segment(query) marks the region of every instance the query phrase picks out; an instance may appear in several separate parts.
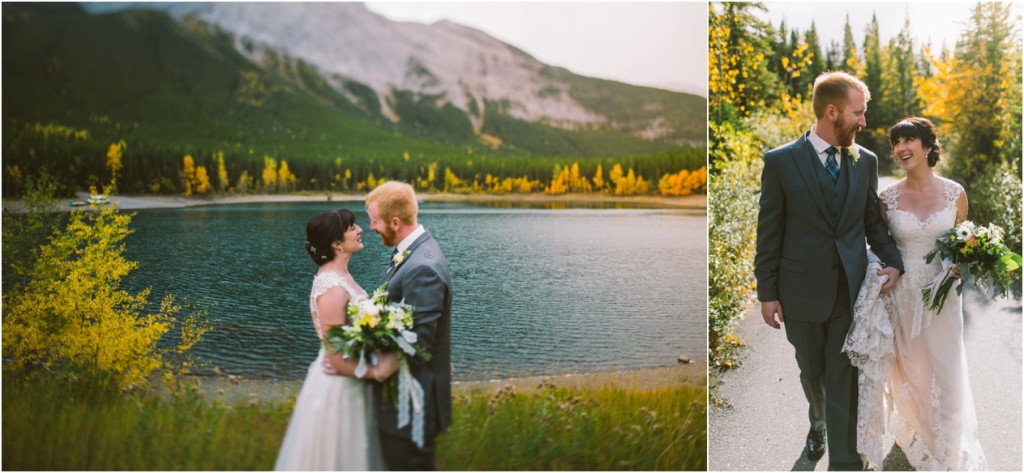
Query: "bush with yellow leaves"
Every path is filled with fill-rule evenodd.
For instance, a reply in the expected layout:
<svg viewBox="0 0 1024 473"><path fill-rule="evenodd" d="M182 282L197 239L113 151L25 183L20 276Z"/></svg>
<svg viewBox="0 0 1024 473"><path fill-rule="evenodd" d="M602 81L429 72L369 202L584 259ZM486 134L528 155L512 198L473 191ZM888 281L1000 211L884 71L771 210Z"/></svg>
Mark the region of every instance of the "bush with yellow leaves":
<svg viewBox="0 0 1024 473"><path fill-rule="evenodd" d="M52 234L46 243L39 248L26 282L3 294L4 372L20 372L42 370L66 372L73 375L98 375L113 378L125 390L145 385L152 375L163 373L166 381L172 381L186 370L188 363L183 354L209 330L198 313L179 318L182 309L171 297L165 298L154 313L147 313L149 289L133 294L121 288L121 280L138 265L123 258L124 240L131 232L129 225L133 214L120 212L115 205L95 206L87 210L72 211L66 226ZM172 331L180 336L175 345L161 349L157 341Z"/></svg>

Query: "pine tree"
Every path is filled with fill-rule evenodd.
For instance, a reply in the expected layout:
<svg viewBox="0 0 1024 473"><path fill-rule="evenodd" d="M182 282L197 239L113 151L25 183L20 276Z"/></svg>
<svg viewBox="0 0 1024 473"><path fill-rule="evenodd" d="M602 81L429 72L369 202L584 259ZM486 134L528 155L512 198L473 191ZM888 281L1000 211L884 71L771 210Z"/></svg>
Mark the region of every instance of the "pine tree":
<svg viewBox="0 0 1024 473"><path fill-rule="evenodd" d="M905 19L902 29L899 34L889 42L886 68L883 74L886 91L882 104L884 110L888 115L883 118L883 122L876 124L879 128L886 128L904 117L920 115L921 108L917 99L917 88L915 84L915 75L917 68L917 64L914 54L914 46L911 34L910 19L908 15Z"/></svg>
<svg viewBox="0 0 1024 473"><path fill-rule="evenodd" d="M849 19L849 14L847 14L844 29L843 52L843 59L840 69L849 73L855 76L863 78L866 74L864 62L860 56L852 31Z"/></svg>
<svg viewBox="0 0 1024 473"><path fill-rule="evenodd" d="M808 68L802 76L797 92L803 97L809 97L812 88L814 79L826 70L824 57L816 26L813 20L811 25L805 36L805 41L810 62Z"/></svg>
<svg viewBox="0 0 1024 473"><path fill-rule="evenodd" d="M866 29L864 43L865 65L865 72L862 79L871 92L871 104L881 103L885 95L883 88L883 77L884 65L877 16L873 13L871 21ZM879 107L869 105L866 117L868 126L873 127L880 123L883 116Z"/></svg>

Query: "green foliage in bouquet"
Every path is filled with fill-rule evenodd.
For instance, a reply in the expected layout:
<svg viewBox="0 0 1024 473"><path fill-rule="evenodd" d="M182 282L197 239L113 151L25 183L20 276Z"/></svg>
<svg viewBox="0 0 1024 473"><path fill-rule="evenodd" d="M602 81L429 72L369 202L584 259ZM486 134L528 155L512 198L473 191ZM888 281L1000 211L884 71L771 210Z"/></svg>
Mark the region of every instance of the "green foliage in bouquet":
<svg viewBox="0 0 1024 473"><path fill-rule="evenodd" d="M937 240L937 247L926 255L926 262L931 263L937 255L950 265L940 281L928 284L922 290L922 296L929 309L940 312L947 296L955 281L949 273L952 266L959 268L961 277L956 289L958 294L962 293L964 282L971 278L981 289L991 285L997 294L1006 295L1013 281L1013 273L1019 270L1022 265L1021 255L1010 251L1003 242L1004 230L997 225L977 226L971 221L963 221Z"/></svg>
<svg viewBox="0 0 1024 473"><path fill-rule="evenodd" d="M329 351L341 354L346 358L359 358L359 364L356 373L357 378L362 376L359 372L365 372L367 361L375 351L386 352L398 352L399 365L406 363L408 357L428 362L432 355L424 348L417 344L418 336L412 331L414 324L414 307L400 302L390 302L388 298L387 283L384 283L367 298L350 301L347 310L347 324L330 327L326 332L323 344ZM392 376L385 383L385 400L397 402L398 376Z"/></svg>

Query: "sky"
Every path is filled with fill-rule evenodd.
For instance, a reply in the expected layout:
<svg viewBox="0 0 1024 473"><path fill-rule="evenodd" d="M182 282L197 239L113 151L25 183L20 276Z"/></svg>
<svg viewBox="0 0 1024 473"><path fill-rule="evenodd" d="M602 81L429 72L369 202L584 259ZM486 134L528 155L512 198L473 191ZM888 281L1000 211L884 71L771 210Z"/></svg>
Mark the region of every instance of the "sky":
<svg viewBox="0 0 1024 473"><path fill-rule="evenodd" d="M802 33L809 28L813 19L820 38L823 51L833 40L842 45L847 12L857 46L862 46L866 27L870 23L873 12L877 15L880 36L883 41L896 36L902 28L905 20L909 15L911 30L917 44L927 44L930 38L932 48L936 51L942 50L943 42L952 50L965 26L973 2L830 2L780 2L767 4L769 12L761 17L777 26L784 17L789 29L798 28ZM1022 2L1017 1L1014 5L1017 16L1021 14Z"/></svg>
<svg viewBox="0 0 1024 473"><path fill-rule="evenodd" d="M706 97L707 39L707 4L699 2L677 3L599 2L367 2L367 8L392 20L430 23L445 19L481 30L496 38L519 48L545 63L566 68L581 75L698 94Z"/></svg>

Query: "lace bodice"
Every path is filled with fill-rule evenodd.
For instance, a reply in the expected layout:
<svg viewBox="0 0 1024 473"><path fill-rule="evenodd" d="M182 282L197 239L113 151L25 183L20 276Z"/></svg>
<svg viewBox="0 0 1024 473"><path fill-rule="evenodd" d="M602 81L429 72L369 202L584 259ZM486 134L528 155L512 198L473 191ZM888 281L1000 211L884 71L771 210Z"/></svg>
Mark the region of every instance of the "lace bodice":
<svg viewBox="0 0 1024 473"><path fill-rule="evenodd" d="M926 254L935 248L937 238L954 227L956 220L956 200L963 191L962 187L956 182L943 178L943 187L944 203L943 207L922 220L911 212L900 209L898 184L894 184L888 187L880 193L879 197L887 207L886 215L888 219L891 232L909 272L909 266L924 265L924 259Z"/></svg>
<svg viewBox="0 0 1024 473"><path fill-rule="evenodd" d="M350 296L351 300L355 300L367 297L367 293L357 285L353 287L344 276L336 272L330 271L325 271L317 274L313 281L310 297L310 308L315 328L319 337L323 339L323 330L320 323L319 310L317 304L317 298L333 287L340 286L346 290Z"/></svg>

